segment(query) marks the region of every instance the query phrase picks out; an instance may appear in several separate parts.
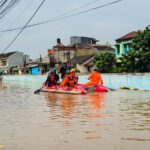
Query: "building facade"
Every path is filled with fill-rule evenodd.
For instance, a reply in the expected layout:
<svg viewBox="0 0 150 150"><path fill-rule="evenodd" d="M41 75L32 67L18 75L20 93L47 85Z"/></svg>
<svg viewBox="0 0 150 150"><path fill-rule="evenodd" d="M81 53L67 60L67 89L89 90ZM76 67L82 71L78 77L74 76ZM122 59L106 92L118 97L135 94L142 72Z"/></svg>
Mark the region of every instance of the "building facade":
<svg viewBox="0 0 150 150"><path fill-rule="evenodd" d="M131 32L117 39L116 38L115 50L116 58L118 58L123 54L125 54L132 49L131 45L132 39L133 39L135 35L137 35L138 32L132 31L134 32ZM116 60L119 61L119 59Z"/></svg>
<svg viewBox="0 0 150 150"><path fill-rule="evenodd" d="M16 52L12 52L0 54L0 70L4 72L5 73L10 73L11 68L22 65L26 65L26 62L27 64L30 60L28 55L24 55L22 52L14 51Z"/></svg>
<svg viewBox="0 0 150 150"><path fill-rule="evenodd" d="M87 37L73 36L71 37L70 38L70 45L75 45L79 48L84 48L89 45L96 44L97 40L95 38Z"/></svg>

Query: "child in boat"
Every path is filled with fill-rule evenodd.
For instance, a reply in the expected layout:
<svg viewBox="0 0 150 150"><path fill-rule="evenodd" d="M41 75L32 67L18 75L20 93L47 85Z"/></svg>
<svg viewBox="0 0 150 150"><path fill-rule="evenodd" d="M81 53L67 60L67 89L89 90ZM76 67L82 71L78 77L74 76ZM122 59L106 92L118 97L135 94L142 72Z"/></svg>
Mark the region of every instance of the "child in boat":
<svg viewBox="0 0 150 150"><path fill-rule="evenodd" d="M88 80L91 80L84 85L89 86L96 86L100 84L100 85L104 85L102 84L104 83L100 73L99 73L97 68L95 67L93 68L93 72L89 75Z"/></svg>

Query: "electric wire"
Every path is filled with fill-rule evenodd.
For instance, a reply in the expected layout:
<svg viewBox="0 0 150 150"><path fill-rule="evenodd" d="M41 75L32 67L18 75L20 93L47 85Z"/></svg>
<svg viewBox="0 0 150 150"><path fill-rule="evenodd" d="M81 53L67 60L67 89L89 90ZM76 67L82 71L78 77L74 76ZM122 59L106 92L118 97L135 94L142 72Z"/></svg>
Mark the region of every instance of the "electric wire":
<svg viewBox="0 0 150 150"><path fill-rule="evenodd" d="M43 4L44 4L45 0L43 0L41 4L39 6L31 17L25 25L13 39L8 45L1 53L1 54L5 52L13 43L23 31L26 27L36 14Z"/></svg>
<svg viewBox="0 0 150 150"><path fill-rule="evenodd" d="M41 22L29 25L28 25L24 28L27 28L40 25L48 23L53 22L60 20L61 20L75 16L86 13L92 11L97 10L95 9L100 9L100 8L115 4L116 3L120 2L123 0L119 0L115 1L112 2L108 3L107 3L103 5L98 6L90 9L87 9L87 10L76 13L69 15L61 17L56 18ZM9 29L1 31L1 32L5 32L17 30L22 29L22 27L16 27L18 28Z"/></svg>
<svg viewBox="0 0 150 150"><path fill-rule="evenodd" d="M26 11L27 11L29 7L32 3L34 0L31 0L27 5L22 11L15 19L9 26L12 26L19 18L23 16Z"/></svg>
<svg viewBox="0 0 150 150"><path fill-rule="evenodd" d="M1 0L0 3L0 19L2 19L8 12L13 6L15 6L16 3L20 1L21 0L10 0L12 1L6 0Z"/></svg>
<svg viewBox="0 0 150 150"><path fill-rule="evenodd" d="M94 0L92 1L91 1L83 5L82 5L79 7L65 12L52 18L51 19L51 20L55 19L59 17L61 17L65 15L69 14L82 8L92 4L93 3L97 2L95 1L101 1L99 0ZM8 30L4 29L6 30L0 31L1 32L14 31L11 29L6 29ZM20 26L19 29L21 29Z"/></svg>

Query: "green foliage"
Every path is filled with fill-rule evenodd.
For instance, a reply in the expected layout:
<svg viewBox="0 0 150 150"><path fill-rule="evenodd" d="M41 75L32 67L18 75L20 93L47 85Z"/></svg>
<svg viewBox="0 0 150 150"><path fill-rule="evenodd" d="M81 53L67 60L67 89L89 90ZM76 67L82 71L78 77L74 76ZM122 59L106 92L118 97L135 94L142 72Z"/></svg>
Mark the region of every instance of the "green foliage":
<svg viewBox="0 0 150 150"><path fill-rule="evenodd" d="M122 67L118 67L114 65L111 72L114 73L120 73L124 72Z"/></svg>
<svg viewBox="0 0 150 150"><path fill-rule="evenodd" d="M76 73L80 73L80 70L77 68L75 68L75 71Z"/></svg>
<svg viewBox="0 0 150 150"><path fill-rule="evenodd" d="M127 55L122 55L121 59L120 57L121 63L121 67L123 71L128 72L146 72L150 71L150 31L147 27L144 31L139 31L137 35L134 38L131 44L132 48L133 49L126 54Z"/></svg>
<svg viewBox="0 0 150 150"><path fill-rule="evenodd" d="M97 67L100 72L107 73L112 72L113 67L115 60L115 54L110 53L106 52L107 53L100 53L96 54L95 58L94 59L94 63L96 67Z"/></svg>

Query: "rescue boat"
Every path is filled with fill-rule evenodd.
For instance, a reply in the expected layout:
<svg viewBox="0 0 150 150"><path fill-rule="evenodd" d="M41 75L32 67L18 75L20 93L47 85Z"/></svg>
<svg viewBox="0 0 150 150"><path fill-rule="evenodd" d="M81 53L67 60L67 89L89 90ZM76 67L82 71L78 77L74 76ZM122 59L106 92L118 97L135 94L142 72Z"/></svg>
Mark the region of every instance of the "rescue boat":
<svg viewBox="0 0 150 150"><path fill-rule="evenodd" d="M86 94L90 92L106 92L108 91L107 87L103 86L104 85L94 86L86 86L83 84L77 84L74 88L66 87L61 87L57 85L49 87L48 86L44 86L39 90L42 92L46 92L57 93L72 94Z"/></svg>

